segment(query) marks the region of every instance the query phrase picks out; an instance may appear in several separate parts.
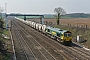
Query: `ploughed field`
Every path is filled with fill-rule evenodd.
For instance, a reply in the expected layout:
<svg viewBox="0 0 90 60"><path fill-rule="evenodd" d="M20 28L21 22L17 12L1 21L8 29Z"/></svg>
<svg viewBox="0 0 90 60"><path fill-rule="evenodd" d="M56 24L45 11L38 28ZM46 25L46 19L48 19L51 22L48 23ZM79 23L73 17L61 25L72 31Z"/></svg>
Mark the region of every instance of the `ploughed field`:
<svg viewBox="0 0 90 60"><path fill-rule="evenodd" d="M81 25L86 25L90 26L90 18L62 18L64 19L60 19L60 24L67 24L78 25L76 24ZM56 19L44 19L44 21L52 22L52 23L56 24ZM40 19L29 19L27 20L31 20L38 21L39 23Z"/></svg>
<svg viewBox="0 0 90 60"><path fill-rule="evenodd" d="M74 18L72 19L61 19L61 23L68 24L69 23L75 25L79 24L80 25L86 25L90 26L90 18Z"/></svg>
<svg viewBox="0 0 90 60"><path fill-rule="evenodd" d="M90 18L69 18L67 19L60 19L60 24L66 24L66 25L70 24L76 26L74 25L78 26L76 25L80 26L84 26L87 25L90 29ZM56 24L55 21L56 23L56 19L45 19L45 21L47 21L52 22Z"/></svg>

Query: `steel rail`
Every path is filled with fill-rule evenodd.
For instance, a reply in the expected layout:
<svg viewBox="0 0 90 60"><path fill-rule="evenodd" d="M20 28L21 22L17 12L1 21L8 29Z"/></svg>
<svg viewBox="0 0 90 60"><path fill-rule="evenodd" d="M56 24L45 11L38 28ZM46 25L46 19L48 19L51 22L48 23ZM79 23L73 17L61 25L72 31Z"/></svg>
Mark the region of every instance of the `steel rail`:
<svg viewBox="0 0 90 60"><path fill-rule="evenodd" d="M54 60L57 60L54 56L52 56L52 54L49 53L41 44L36 41L31 35L27 33L27 31L25 31L25 29L24 28L22 28L24 32L26 32L23 34L31 36L33 38L33 40L37 42L37 44L39 44L42 48L44 48L44 50L46 50L47 53L50 55L51 55L51 57L53 57L54 58ZM40 52L46 58L46 60L50 60L46 58L46 56L38 49ZM34 42L31 41L29 38L30 41L33 43L33 45L35 45ZM26 33L26 34L25 33Z"/></svg>
<svg viewBox="0 0 90 60"><path fill-rule="evenodd" d="M30 48L29 47L22 36L18 30L18 32L19 36L17 37L21 36L22 39L25 43L29 50L32 54L34 56L35 60L37 60L37 59ZM27 59L30 60L28 56L27 58L28 55L26 55ZM20 29L20 27L18 25L17 27ZM21 40L20 43L22 42ZM21 45L23 46L23 44ZM16 25L17 25L17 24L16 23ZM25 48L23 48L23 49L24 49Z"/></svg>

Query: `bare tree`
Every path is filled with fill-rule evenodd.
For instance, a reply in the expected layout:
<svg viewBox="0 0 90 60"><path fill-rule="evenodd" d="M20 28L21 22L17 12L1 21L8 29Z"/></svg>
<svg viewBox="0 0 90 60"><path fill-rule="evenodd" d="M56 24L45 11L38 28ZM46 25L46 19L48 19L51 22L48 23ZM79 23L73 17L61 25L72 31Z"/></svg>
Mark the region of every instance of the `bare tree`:
<svg viewBox="0 0 90 60"><path fill-rule="evenodd" d="M61 16L61 15L65 15L66 13L64 9L60 7L56 8L54 10L55 14L56 13L57 25L59 25L59 20Z"/></svg>

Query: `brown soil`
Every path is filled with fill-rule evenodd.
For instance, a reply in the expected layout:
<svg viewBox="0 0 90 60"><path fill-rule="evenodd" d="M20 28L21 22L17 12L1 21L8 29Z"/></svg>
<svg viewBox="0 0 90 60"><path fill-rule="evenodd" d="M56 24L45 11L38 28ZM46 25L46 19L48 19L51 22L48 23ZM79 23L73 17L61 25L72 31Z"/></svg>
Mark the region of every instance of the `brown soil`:
<svg viewBox="0 0 90 60"><path fill-rule="evenodd" d="M77 25L77 24L80 25L85 25L90 26L90 18L65 18L67 19L64 18L62 19L60 19L60 24L66 24ZM55 25L56 23L56 19L44 19L44 21L53 22ZM39 19L28 19L31 20L39 22L41 20Z"/></svg>
<svg viewBox="0 0 90 60"><path fill-rule="evenodd" d="M67 24L70 23L68 24L78 25L76 24L82 25L86 25L90 26L90 18L74 18L68 19L70 18L66 19L60 19L60 23L63 24ZM47 21L55 23L56 21L56 19L45 19L45 21Z"/></svg>

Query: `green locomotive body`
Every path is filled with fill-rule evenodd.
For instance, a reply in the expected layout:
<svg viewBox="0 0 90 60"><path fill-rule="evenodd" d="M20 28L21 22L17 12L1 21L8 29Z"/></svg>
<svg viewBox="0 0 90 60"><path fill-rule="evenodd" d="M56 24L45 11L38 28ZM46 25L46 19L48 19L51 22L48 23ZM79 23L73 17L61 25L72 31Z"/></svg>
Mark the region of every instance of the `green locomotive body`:
<svg viewBox="0 0 90 60"><path fill-rule="evenodd" d="M54 28L49 26L45 28L47 29L45 30L47 35L56 40L60 42L62 42L66 45L70 45L72 41L72 33L71 32L67 30L63 30L58 28Z"/></svg>

